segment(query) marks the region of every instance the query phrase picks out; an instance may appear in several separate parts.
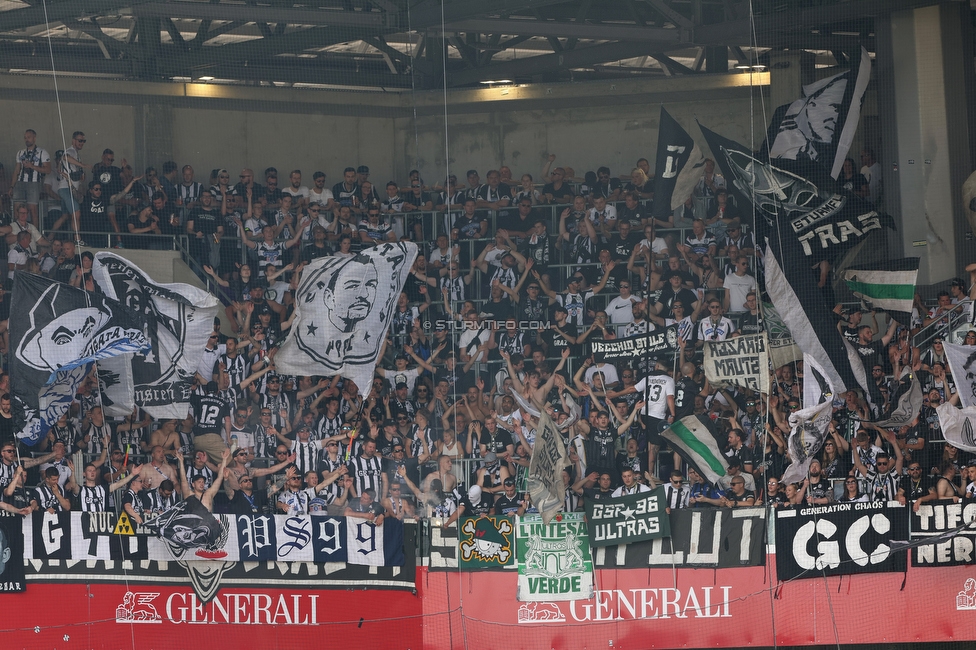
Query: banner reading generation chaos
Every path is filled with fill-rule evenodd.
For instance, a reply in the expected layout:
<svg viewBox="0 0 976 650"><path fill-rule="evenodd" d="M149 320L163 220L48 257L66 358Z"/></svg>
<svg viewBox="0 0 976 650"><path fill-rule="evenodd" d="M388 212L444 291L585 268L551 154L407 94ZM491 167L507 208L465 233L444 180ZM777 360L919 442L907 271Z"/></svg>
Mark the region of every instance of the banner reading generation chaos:
<svg viewBox="0 0 976 650"><path fill-rule="evenodd" d="M604 341L590 341L590 348L596 362L612 362L619 359L630 359L647 355L673 353L677 347L678 333L677 325L672 325L665 328L648 333L626 338Z"/></svg>

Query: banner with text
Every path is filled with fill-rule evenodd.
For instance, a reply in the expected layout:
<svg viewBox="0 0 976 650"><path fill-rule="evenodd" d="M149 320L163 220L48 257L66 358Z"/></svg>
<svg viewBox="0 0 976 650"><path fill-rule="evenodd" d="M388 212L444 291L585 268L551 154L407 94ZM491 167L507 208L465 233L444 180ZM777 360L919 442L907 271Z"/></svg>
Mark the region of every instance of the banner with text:
<svg viewBox="0 0 976 650"><path fill-rule="evenodd" d="M910 532L913 551L912 562L913 567L929 567L967 565L976 564L976 529L972 526L976 517L976 502L970 501L954 503L950 500L938 500L921 504L917 512L910 512Z"/></svg>
<svg viewBox="0 0 976 650"><path fill-rule="evenodd" d="M606 500L587 500L585 504L591 545L597 547L620 544L625 544L670 536L670 519L665 511L666 499L663 485L649 492L610 498Z"/></svg>
<svg viewBox="0 0 976 650"><path fill-rule="evenodd" d="M208 601L220 586L223 575L242 580L241 584L266 580L297 587L304 586L303 582L314 578L316 586L345 588L356 584L382 588L414 588L416 524L390 518L378 527L364 520L325 516L251 516L217 515L225 531L219 546L195 551L176 548L151 533L145 526L137 526L127 535L116 534L118 518L113 512L94 513L72 512L56 513L38 512L23 519L24 558L43 561L26 563L36 574L57 574L62 580L89 579L94 571L108 581L125 578L121 562L131 563L128 578L152 580L173 574L189 578L201 599ZM69 560L73 562L46 563L51 560Z"/></svg>
<svg viewBox="0 0 976 650"><path fill-rule="evenodd" d="M706 341L704 347L704 368L709 382L714 386L730 384L769 394L769 360L765 333L730 338L724 341Z"/></svg>
<svg viewBox="0 0 976 650"><path fill-rule="evenodd" d="M563 513L546 525L540 515L529 515L519 518L517 524L517 545L518 579L517 600L522 601L556 601L588 599L593 596L593 570L586 523L583 513Z"/></svg>
<svg viewBox="0 0 976 650"><path fill-rule="evenodd" d="M672 355L677 347L677 325L672 325L665 328L648 333L625 338L605 341L590 341L591 352L596 362L613 362L620 359L631 359L648 355Z"/></svg>
<svg viewBox="0 0 976 650"><path fill-rule="evenodd" d="M901 572L907 568L907 554L905 550L893 550L893 542L906 542L908 538L908 516L905 507L890 507L884 502L852 502L777 511L776 519L777 561L777 574L780 581L796 578L817 578L826 575L846 575L858 573Z"/></svg>
<svg viewBox="0 0 976 650"><path fill-rule="evenodd" d="M673 509L669 516L670 537L621 545L596 548L594 552L594 567L599 568L706 567L730 567L761 566L765 561L766 511L764 507L735 509L703 508Z"/></svg>

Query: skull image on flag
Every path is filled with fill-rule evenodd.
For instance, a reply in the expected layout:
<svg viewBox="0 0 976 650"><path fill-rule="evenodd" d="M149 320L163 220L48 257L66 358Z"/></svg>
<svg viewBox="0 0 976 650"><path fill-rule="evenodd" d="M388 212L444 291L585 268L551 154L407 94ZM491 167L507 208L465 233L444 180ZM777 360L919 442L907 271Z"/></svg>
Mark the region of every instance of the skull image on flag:
<svg viewBox="0 0 976 650"><path fill-rule="evenodd" d="M276 364L280 372L305 375L312 374L331 375L340 374L354 381L357 386L368 386L400 292L417 253L416 244L408 243L391 243L365 250L350 258L327 257L315 260L304 269L296 296L296 318L288 338L276 356Z"/></svg>

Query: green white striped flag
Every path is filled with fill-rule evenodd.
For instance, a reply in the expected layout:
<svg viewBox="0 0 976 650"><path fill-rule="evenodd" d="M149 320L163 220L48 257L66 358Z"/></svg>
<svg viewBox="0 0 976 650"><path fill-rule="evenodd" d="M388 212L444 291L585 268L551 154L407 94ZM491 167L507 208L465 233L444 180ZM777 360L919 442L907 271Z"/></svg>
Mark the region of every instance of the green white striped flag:
<svg viewBox="0 0 976 650"><path fill-rule="evenodd" d="M903 258L864 268L847 270L842 274L845 282L854 295L868 304L873 309L886 310L892 318L905 325L910 325L919 263L919 258Z"/></svg>
<svg viewBox="0 0 976 650"><path fill-rule="evenodd" d="M689 415L674 423L660 435L670 442L672 448L709 483L714 484L726 473L727 463L716 438L711 420L705 416Z"/></svg>

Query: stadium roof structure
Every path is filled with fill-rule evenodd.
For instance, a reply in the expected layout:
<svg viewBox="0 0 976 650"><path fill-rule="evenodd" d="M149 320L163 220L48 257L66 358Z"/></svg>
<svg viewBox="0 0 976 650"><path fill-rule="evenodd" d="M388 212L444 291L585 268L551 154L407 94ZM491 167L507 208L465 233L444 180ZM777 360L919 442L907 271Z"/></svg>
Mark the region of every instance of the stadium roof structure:
<svg viewBox="0 0 976 650"><path fill-rule="evenodd" d="M820 68L846 63L863 45L873 52L875 18L891 12L938 4L943 0L755 0L751 3L732 0L345 0L105 0L0 0L0 71L17 74L50 73L52 55L59 74L144 81L196 81L250 85L390 90L427 89L447 87L689 75L763 66L771 49L810 50Z"/></svg>

